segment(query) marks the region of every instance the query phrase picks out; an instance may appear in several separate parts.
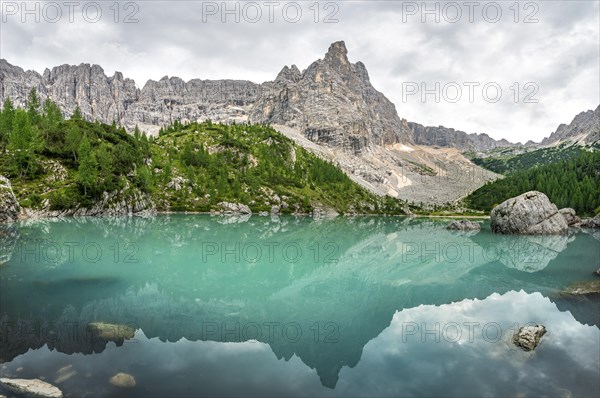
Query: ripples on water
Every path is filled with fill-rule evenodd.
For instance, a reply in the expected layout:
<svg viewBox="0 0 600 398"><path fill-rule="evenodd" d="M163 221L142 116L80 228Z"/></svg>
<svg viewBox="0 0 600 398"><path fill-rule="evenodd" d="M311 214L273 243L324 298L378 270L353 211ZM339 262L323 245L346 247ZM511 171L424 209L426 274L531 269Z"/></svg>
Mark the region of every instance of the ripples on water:
<svg viewBox="0 0 600 398"><path fill-rule="evenodd" d="M0 324L0 376L45 379L72 396L196 396L200 395L341 396L505 396L513 395L592 396L600 395L600 304L597 296L574 299L558 294L572 282L597 278L591 272L599 266L600 244L596 237L581 232L572 236L524 237L491 235L487 222L479 234L445 231L446 222L396 218L340 218L328 221L308 218L232 218L174 215L148 219L138 218L41 221L0 228ZM549 330L534 353L523 352L511 343L512 332L528 323L542 323ZM134 339L98 335L87 327L93 321L134 328ZM119 371L134 375L137 387L122 390L107 381Z"/></svg>

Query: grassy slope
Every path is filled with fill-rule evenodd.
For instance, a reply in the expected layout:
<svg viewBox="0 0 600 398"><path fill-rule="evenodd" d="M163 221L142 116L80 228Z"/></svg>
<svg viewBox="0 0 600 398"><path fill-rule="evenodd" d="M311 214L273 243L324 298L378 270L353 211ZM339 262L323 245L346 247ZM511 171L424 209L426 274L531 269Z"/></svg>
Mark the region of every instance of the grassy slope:
<svg viewBox="0 0 600 398"><path fill-rule="evenodd" d="M400 213L402 205L399 201L377 197L349 179L342 171L333 165L318 158L268 126L248 125L218 125L210 123L193 123L187 126L175 127L157 139L152 149L153 166L157 169L158 203L163 209L168 202L174 210L208 211L221 201L247 203L253 211L269 211L275 196L284 197L290 212L296 209L302 212L309 212L316 206L332 207L340 212L377 213L381 212ZM165 187L175 177L184 178L184 188L177 191Z"/></svg>
<svg viewBox="0 0 600 398"><path fill-rule="evenodd" d="M269 211L275 196L284 197L290 207L282 212L309 212L316 207L331 207L342 213L402 214L403 203L394 199L378 197L353 182L337 167L314 156L268 126L233 125L229 126L206 123L183 126L177 124L157 139L143 143L113 126L70 120L63 122L47 141L38 158L42 171L33 177L16 178L13 173L11 180L15 193L23 206L40 207L47 198L53 209L73 207L80 203L90 203L91 199L85 196L77 179L77 163L65 148L65 132L75 123L88 137L94 150L102 146L111 154L114 167L109 177L99 182L98 186L118 189L127 185L136 186L151 194L160 210L185 211L211 211L221 200L248 204L253 211ZM12 175L5 155L0 161L0 174ZM52 169L64 169L64 178L54 181ZM169 183L178 177L182 189L176 190L168 187ZM102 188L98 188L95 198L102 194Z"/></svg>
<svg viewBox="0 0 600 398"><path fill-rule="evenodd" d="M512 173L529 169L540 166L557 162L563 160L567 160L577 158L585 149L577 145L569 146L564 144L556 147L542 148L528 152L515 155L510 148L501 148L494 151L487 157L471 157L472 162L491 171L501 174L508 175ZM600 149L600 147L595 147L595 149Z"/></svg>

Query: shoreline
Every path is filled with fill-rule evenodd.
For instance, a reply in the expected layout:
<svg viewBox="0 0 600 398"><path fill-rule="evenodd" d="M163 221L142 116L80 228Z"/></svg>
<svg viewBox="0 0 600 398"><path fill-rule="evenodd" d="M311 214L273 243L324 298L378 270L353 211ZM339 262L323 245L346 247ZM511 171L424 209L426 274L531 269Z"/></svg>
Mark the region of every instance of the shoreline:
<svg viewBox="0 0 600 398"><path fill-rule="evenodd" d="M342 218L363 217L381 217L385 218L389 217L406 218L428 218L451 219L481 219L485 220L491 217L488 215L440 215L416 214L343 214L315 216L313 213L273 214L262 215L258 213L229 213L213 212L191 211L175 211L161 210L151 214L136 213L130 214L108 215L43 215L37 214L33 216L22 213L16 222L25 221L34 219L45 220L75 218L107 218L130 217L136 217L149 218L157 216L170 215L198 215L238 217L243 216L255 216L268 218L275 217L289 216L300 217L323 218L333 219L338 217Z"/></svg>

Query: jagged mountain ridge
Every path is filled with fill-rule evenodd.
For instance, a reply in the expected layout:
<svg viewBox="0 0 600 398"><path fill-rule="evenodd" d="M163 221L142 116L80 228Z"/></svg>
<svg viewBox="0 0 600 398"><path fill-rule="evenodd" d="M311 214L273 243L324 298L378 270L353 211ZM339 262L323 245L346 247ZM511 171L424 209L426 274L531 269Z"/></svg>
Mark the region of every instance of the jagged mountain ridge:
<svg viewBox="0 0 600 398"><path fill-rule="evenodd" d="M543 146L549 146L559 144L566 141L581 144L592 144L600 141L600 105L594 110L588 110L580 113L574 117L570 124L560 124L555 132L543 140L540 145Z"/></svg>
<svg viewBox="0 0 600 398"><path fill-rule="evenodd" d="M331 45L325 57L314 62L300 75L294 64L291 68L285 67L274 82L268 82L262 85L265 93L258 100L252 110L249 120L284 125L300 129L308 139L314 142L358 153L375 145L384 145L398 143L414 143L407 121L399 118L393 103L371 85L366 67L361 61L354 64L349 62L344 42L336 42Z"/></svg>
<svg viewBox="0 0 600 398"><path fill-rule="evenodd" d="M48 97L55 101L66 115L72 114L78 105L86 119L110 123L114 121L132 130L136 125L154 135L161 126L169 124L175 120L194 121L209 119L222 122L264 122L297 128L312 142L357 153L378 145L386 145L398 143L430 145L483 150L511 144L503 140L498 142L485 135L469 135L452 129L425 127L400 118L393 103L371 85L367 69L362 62L350 63L344 41L332 43L324 58L314 62L301 72L295 65L284 67L274 81L258 84L243 80L209 80L193 79L187 82L177 77L164 77L158 81L150 80L140 89L132 79L126 78L119 71L109 78L99 65L81 64L77 66L63 65L48 69L42 74L11 65L5 59L0 60L0 104L9 96L18 107L26 104L28 91L35 87L43 101Z"/></svg>
<svg viewBox="0 0 600 398"><path fill-rule="evenodd" d="M273 81L259 84L244 80L209 80L193 79L187 82L177 77L164 77L157 81L149 80L140 90L133 79L125 78L119 71L109 78L99 65L81 64L77 66L63 65L48 69L42 74L21 69L0 58L0 105L8 96L19 106L25 106L28 92L35 86L42 100L51 97L66 115L70 115L78 105L86 118L107 123L116 122L131 130L137 125L152 134L156 134L160 127L176 121L199 121L207 119L223 122L264 122L297 128L313 142L358 153L373 146L400 143L483 151L500 147L523 146L503 140L496 140L485 134L471 134L442 126L426 126L400 119L393 103L371 85L367 69L362 62L350 63L344 41L332 43L324 58L314 62L302 72L295 65L284 67ZM600 107L579 114L569 125L561 124L557 130L539 144L528 142L524 147L554 145L566 140L587 144L598 140L600 136L598 130Z"/></svg>
<svg viewBox="0 0 600 398"><path fill-rule="evenodd" d="M484 133L480 134L469 134L465 132L442 126L425 126L409 121L408 125L412 132L414 143L419 145L449 147L453 147L464 151L469 150L489 150L500 147L505 147L520 146L520 143L514 144L504 139L496 140Z"/></svg>
<svg viewBox="0 0 600 398"><path fill-rule="evenodd" d="M135 82L118 72L108 78L100 66L85 64L74 66L64 65L48 69L42 75L33 71L26 71L3 60L0 61L0 96L2 101L9 96L18 107L25 105L28 93L32 87L36 88L42 101L49 96L69 116L78 105L86 118L107 123L116 122L130 129L136 125L152 133L175 120L192 121L208 119L227 122L279 123L299 128L313 141L358 152L377 144L412 143L412 137L406 121L399 118L394 105L371 85L366 68L363 63L350 64L344 42L332 43L324 59L313 62L303 73L296 67L284 67L275 81L261 84L239 80L206 80L194 79L186 82L176 77L164 77L158 81L149 80L142 89L137 88Z"/></svg>

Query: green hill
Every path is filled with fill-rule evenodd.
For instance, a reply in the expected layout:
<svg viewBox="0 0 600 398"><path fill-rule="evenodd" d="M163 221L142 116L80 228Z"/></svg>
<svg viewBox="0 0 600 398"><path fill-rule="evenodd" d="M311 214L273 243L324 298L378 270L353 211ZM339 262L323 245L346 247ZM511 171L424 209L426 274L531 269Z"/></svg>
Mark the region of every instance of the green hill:
<svg viewBox="0 0 600 398"><path fill-rule="evenodd" d="M507 199L531 190L536 190L544 193L560 208L571 207L580 215L593 215L599 211L600 203L600 151L588 152L583 150L576 156L566 160L562 160L521 171L514 171L505 178L488 183L471 194L465 200L465 204L472 209L489 211L496 205Z"/></svg>
<svg viewBox="0 0 600 398"><path fill-rule="evenodd" d="M577 158L580 154L588 149L580 146L563 144L556 147L543 148L519 154L514 154L513 148L500 148L495 150L486 157L476 156L472 156L471 160L476 164L487 169L500 174L508 175L515 172L521 171L535 167L553 163L562 160L567 160ZM592 149L600 149L597 143Z"/></svg>
<svg viewBox="0 0 600 398"><path fill-rule="evenodd" d="M29 110L14 109L10 101L6 101L0 115L0 173L10 178L16 195L23 206L37 208L48 206L53 210L67 209L95 204L107 191L137 189L150 195L160 211L210 211L223 201L247 204L253 212L270 210L272 205L284 200L283 213L301 212L307 213L318 207L330 207L341 213L382 214L403 214L406 204L393 198L376 196L354 182L336 166L313 155L267 125L222 125L209 122L183 125L178 122L163 130L158 138L148 137L136 130L132 136L119 126L84 121L78 112L69 120L63 120L60 110L49 100L41 107L33 91L29 99Z"/></svg>

